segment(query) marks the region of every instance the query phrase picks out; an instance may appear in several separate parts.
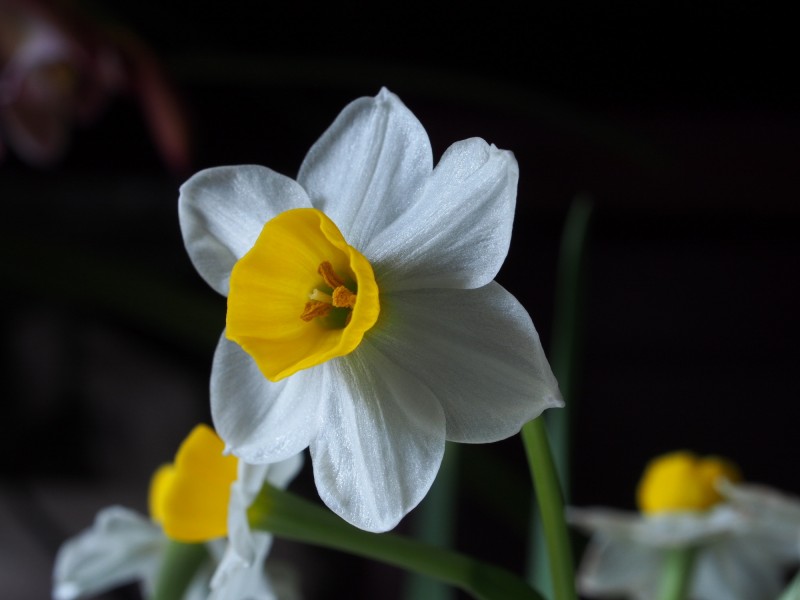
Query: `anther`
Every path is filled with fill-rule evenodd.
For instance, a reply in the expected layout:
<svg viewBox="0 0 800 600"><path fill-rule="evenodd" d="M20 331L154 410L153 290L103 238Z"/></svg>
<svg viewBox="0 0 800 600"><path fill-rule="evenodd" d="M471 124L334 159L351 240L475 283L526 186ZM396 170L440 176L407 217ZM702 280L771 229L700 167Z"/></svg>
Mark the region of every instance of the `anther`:
<svg viewBox="0 0 800 600"><path fill-rule="evenodd" d="M323 261L318 268L318 272L322 277L326 284L333 289L337 288L344 285L344 283L335 272L331 263L327 261Z"/></svg>
<svg viewBox="0 0 800 600"><path fill-rule="evenodd" d="M309 322L313 320L314 318L327 316L332 311L332 306L330 303L314 300L310 300L305 305L304 310L300 317L303 321Z"/></svg>
<svg viewBox="0 0 800 600"><path fill-rule="evenodd" d="M341 308L352 308L355 306L357 295L352 292L344 286L342 285L334 288L332 295L332 302L333 306Z"/></svg>

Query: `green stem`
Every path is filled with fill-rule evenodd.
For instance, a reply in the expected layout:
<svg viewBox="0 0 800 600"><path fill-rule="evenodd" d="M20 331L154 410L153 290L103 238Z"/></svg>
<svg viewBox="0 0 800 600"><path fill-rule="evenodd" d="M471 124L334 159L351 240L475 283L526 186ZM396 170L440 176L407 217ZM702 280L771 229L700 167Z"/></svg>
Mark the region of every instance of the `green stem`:
<svg viewBox="0 0 800 600"><path fill-rule="evenodd" d="M567 216L562 235L558 262L555 307L550 363L559 383L560 390L567 404L564 409L548 411L545 415L557 469L565 502L570 502L570 442L571 422L575 415L582 364L587 270L587 248L589 229L593 207L591 197L580 195L574 199Z"/></svg>
<svg viewBox="0 0 800 600"><path fill-rule="evenodd" d="M439 472L429 492L414 512L412 523L412 537L423 542L445 548L452 548L456 531L458 475L460 445L453 442L448 442ZM412 573L407 577L404 597L408 600L452 600L455 596L455 590L450 586L431 578Z"/></svg>
<svg viewBox="0 0 800 600"><path fill-rule="evenodd" d="M563 501L570 502L570 438L571 422L575 414L575 407L581 370L586 273L586 253L588 235L592 212L592 200L588 196L578 195L570 207L561 237L561 246L558 256L558 278L556 283L555 312L553 323L553 341L550 353L550 362L567 406L560 410L549 410L544 416L550 438L556 469L558 473ZM553 594L552 578L549 573L544 527L538 512L531 511L530 537L528 563L528 580L550 598Z"/></svg>
<svg viewBox="0 0 800 600"><path fill-rule="evenodd" d="M659 583L658 600L683 600L686 596L690 586L696 551L692 546L688 548L676 548L668 551Z"/></svg>
<svg viewBox="0 0 800 600"><path fill-rule="evenodd" d="M543 600L541 596L521 579L507 570L481 562L463 554L425 544L410 538L390 533L376 534L367 532L350 525L328 510L290 493L266 485L251 508L249 514L251 525L287 539L321 546L376 560L445 582L463 590L480 600Z"/></svg>
<svg viewBox="0 0 800 600"><path fill-rule="evenodd" d="M522 436L533 479L546 545L554 594L557 600L576 600L573 559L570 539L565 517L560 485L558 476L547 435L547 431L544 421L540 416L522 427Z"/></svg>
<svg viewBox="0 0 800 600"><path fill-rule="evenodd" d="M551 411L523 428L523 437L534 480L540 511L532 513L531 538L529 562L529 579L538 588L560 600L575 597L573 577L574 571L569 539L563 519L563 501L569 498L570 422L574 412L581 367L582 338L586 277L586 254L588 231L592 210L592 200L585 196L578 196L570 208L563 231L559 256L551 364L567 406L559 411ZM548 430L552 436L552 450L547 436Z"/></svg>
<svg viewBox="0 0 800 600"><path fill-rule="evenodd" d="M208 552L204 544L191 544L174 541L169 541L159 572L154 592L150 600L174 600L182 598L195 574L204 561L208 559Z"/></svg>

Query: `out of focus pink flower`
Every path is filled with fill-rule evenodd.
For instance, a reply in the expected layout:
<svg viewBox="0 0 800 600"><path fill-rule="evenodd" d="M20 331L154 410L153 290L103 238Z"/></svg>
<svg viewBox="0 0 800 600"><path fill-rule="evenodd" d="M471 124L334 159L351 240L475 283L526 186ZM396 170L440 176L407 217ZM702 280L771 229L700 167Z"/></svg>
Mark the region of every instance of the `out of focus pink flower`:
<svg viewBox="0 0 800 600"><path fill-rule="evenodd" d="M131 33L99 23L72 9L72 5L32 0L0 0L0 160L4 153L3 144L25 162L38 166L48 166L58 161L65 151L74 127L96 123L111 100L121 94L132 94L138 99L155 146L168 167L181 174L189 168L188 128L177 97L151 51Z"/></svg>

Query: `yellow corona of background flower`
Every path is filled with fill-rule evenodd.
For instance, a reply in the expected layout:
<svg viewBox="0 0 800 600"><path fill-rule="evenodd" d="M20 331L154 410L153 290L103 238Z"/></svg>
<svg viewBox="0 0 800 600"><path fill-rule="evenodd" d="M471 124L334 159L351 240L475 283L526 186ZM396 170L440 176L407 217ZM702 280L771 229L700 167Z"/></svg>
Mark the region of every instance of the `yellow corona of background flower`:
<svg viewBox="0 0 800 600"><path fill-rule="evenodd" d="M637 489L637 503L641 511L650 514L675 511L705 510L723 500L718 485L721 480L736 482L741 481L741 474L737 466L727 459L716 457L699 457L689 451L677 451L653 459L647 466Z"/></svg>
<svg viewBox="0 0 800 600"><path fill-rule="evenodd" d="M189 543L206 541L227 535L228 508L231 492L231 486L237 478L238 461L236 457L224 455L224 443L209 426L197 425L180 446L173 463L161 466L152 477L149 496L149 507L152 518L161 525L165 534L171 539Z"/></svg>
<svg viewBox="0 0 800 600"><path fill-rule="evenodd" d="M231 452L250 464L278 462L309 447L319 496L333 511L364 530L389 530L424 497L438 472L446 441L481 443L507 438L546 409L563 403L531 318L515 298L493 280L508 252L515 206L518 169L513 154L475 137L451 145L434 169L430 142L423 126L397 97L384 88L375 98L360 98L348 105L306 155L296 181L262 166L221 167L198 172L180 188L179 216L186 249L198 272L218 292L228 296L227 328L218 345L211 373L211 407L215 428Z"/></svg>

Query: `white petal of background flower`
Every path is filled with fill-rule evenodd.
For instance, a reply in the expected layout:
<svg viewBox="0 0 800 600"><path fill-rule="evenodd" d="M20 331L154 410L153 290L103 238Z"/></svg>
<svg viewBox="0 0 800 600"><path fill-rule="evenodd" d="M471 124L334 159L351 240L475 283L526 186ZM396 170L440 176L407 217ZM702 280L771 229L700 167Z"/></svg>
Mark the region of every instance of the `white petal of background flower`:
<svg viewBox="0 0 800 600"><path fill-rule="evenodd" d="M758 528L772 539L772 548L779 549L782 556L788 561L800 561L800 499L764 485L723 482L719 489L729 502L741 512Z"/></svg>
<svg viewBox="0 0 800 600"><path fill-rule="evenodd" d="M322 418L320 405L324 395L324 372L318 367L307 369L275 383L269 381L263 376L252 358L236 344L227 340L223 332L214 356L210 384L211 411L216 431L236 456L249 463L277 462L297 454L306 448L317 431Z"/></svg>
<svg viewBox="0 0 800 600"><path fill-rule="evenodd" d="M64 543L57 554L54 569L54 587L53 596L55 600L69 600L91 596L116 587L142 580L146 587L151 587L159 567L167 540L159 527L134 511L118 506L111 506L100 511L91 527Z"/></svg>
<svg viewBox="0 0 800 600"><path fill-rule="evenodd" d="M184 243L194 266L207 283L219 293L227 296L231 271L236 261L251 249L266 222L278 214L290 209L311 206L307 195L297 182L266 167L251 165L232 167L217 167L200 171L181 186L179 200L179 216Z"/></svg>
<svg viewBox="0 0 800 600"><path fill-rule="evenodd" d="M690 596L699 600L772 600L777 597L783 586L783 569L780 561L776 560L770 546L769 540L759 539L749 535L733 536L703 547L697 556Z"/></svg>
<svg viewBox="0 0 800 600"><path fill-rule="evenodd" d="M382 302L382 322L368 338L368 342L377 346L396 364L421 381L434 392L446 415L447 439L458 442L481 443L497 441L518 433L522 424L540 415L545 409L563 405L556 380L544 356L536 331L528 314L515 298L497 283L472 290L418 290L392 294Z"/></svg>
<svg viewBox="0 0 800 600"><path fill-rule="evenodd" d="M320 209L336 223L350 245L361 250L375 234L397 218L417 193L433 166L432 151L426 131L417 119L394 94L383 88L375 98L361 98L349 104L308 152L299 171L298 181L307 191L315 208Z"/></svg>
<svg viewBox="0 0 800 600"><path fill-rule="evenodd" d="M657 587L664 556L662 550L630 543L628 540L621 540L599 534L592 538L584 553L577 575L578 591L588 597L608 597L621 596L643 600L652 600L654 591Z"/></svg>
<svg viewBox="0 0 800 600"><path fill-rule="evenodd" d="M568 508L567 518L570 523L589 533L600 532L619 538L653 547L662 548L684 547L700 543L710 543L716 538L747 530L748 524L741 514L727 506L721 505L708 512L687 512L644 515L634 512L603 508Z"/></svg>
<svg viewBox="0 0 800 600"><path fill-rule="evenodd" d="M264 562L271 546L272 536L261 533L252 534L253 550L252 560L247 564L234 564L226 563L226 559L230 556L227 552L220 566L211 583L211 592L208 596L208 600L230 600L234 599L253 600L272 600L276 598L266 574L264 567Z"/></svg>
<svg viewBox="0 0 800 600"><path fill-rule="evenodd" d="M272 535L260 531L252 532L248 520L247 511L266 482L283 490L299 472L303 464L303 454L298 454L278 463L254 465L239 460L237 480L231 485L231 494L228 511L228 544L211 581L212 593L208 600L225 600L230 598L265 599L274 597L270 583L264 575L264 563L272 542Z"/></svg>
<svg viewBox="0 0 800 600"><path fill-rule="evenodd" d="M439 468L444 451L445 425L442 409L430 391L416 378L411 376L372 346L364 343L354 353L323 365L332 375L328 377L327 400L324 405L323 425L310 447L315 480L321 498L336 513L358 527L371 531L385 531L391 528L425 496Z"/></svg>
<svg viewBox="0 0 800 600"><path fill-rule="evenodd" d="M518 176L518 167L512 152L497 149L478 137L454 143L444 154L438 165L426 179L420 192L408 200L408 204L395 220L369 240L362 252L371 261L382 292L428 287L473 288L485 285L495 277L508 252L515 208Z"/></svg>

